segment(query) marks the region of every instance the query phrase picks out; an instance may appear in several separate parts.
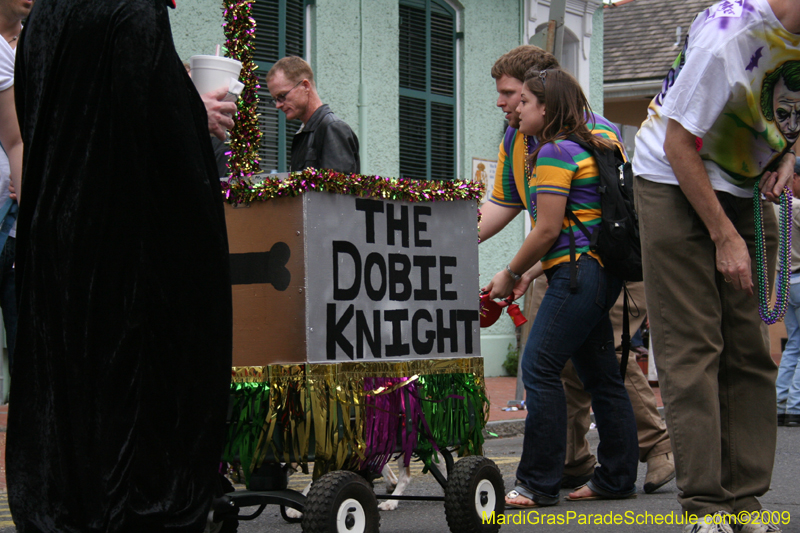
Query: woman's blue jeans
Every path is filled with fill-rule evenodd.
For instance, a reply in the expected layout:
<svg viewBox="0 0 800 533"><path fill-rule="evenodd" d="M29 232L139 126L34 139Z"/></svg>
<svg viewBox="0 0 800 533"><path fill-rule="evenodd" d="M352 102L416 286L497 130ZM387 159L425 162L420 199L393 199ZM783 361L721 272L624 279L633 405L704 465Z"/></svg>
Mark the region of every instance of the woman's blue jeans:
<svg viewBox="0 0 800 533"><path fill-rule="evenodd" d="M619 364L616 358L609 312L620 292L621 282L613 276L606 276L605 271L595 259L583 254L577 261L577 292L570 292L570 267L568 263L554 272L532 327L522 360L523 381L526 391L527 414L522 455L516 475L519 482L542 499L538 503L548 505L558 501L566 449L566 400L560 376L567 361L571 358L585 389L592 397L592 405L600 438L597 454L599 464L589 485L591 489L606 497L624 497L634 492L638 465L638 445L635 421L630 401L619 372Z"/></svg>
<svg viewBox="0 0 800 533"><path fill-rule="evenodd" d="M800 360L800 280L797 275L793 275L790 290L789 304L784 321L787 332L787 343L783 352L776 382L778 413L795 414L800 414Z"/></svg>

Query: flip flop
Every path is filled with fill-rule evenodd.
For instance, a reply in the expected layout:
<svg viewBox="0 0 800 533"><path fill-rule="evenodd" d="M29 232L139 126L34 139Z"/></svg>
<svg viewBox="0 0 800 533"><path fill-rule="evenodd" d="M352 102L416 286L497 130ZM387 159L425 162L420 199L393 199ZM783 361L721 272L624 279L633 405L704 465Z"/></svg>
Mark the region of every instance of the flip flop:
<svg viewBox="0 0 800 533"><path fill-rule="evenodd" d="M527 496L521 493L514 489L505 495L506 500L505 504L507 508L528 509L541 507L537 503ZM529 504L519 504L513 503L506 501L509 499L514 499L519 497L523 497L528 499L533 503Z"/></svg>
<svg viewBox="0 0 800 533"><path fill-rule="evenodd" d="M578 497L571 497L568 495L564 500L574 502L582 501L605 500L630 499L636 498L636 493L624 496L618 497L614 497L604 496L596 492L592 489L589 489L594 493L590 496ZM585 484L581 486L576 488L573 492L577 492L588 485Z"/></svg>

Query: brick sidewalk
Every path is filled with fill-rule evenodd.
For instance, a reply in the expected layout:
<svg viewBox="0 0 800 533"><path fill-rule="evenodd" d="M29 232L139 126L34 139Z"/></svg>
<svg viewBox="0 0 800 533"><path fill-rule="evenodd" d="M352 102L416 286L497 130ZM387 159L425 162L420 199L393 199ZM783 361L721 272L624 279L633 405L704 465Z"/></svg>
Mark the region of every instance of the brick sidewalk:
<svg viewBox="0 0 800 533"><path fill-rule="evenodd" d="M485 379L487 395L491 404L489 421L517 420L525 418L525 411L504 411L501 409L507 407L507 401L515 399L516 385L516 377L494 377ZM659 387L653 387L657 402L658 408L663 406Z"/></svg>

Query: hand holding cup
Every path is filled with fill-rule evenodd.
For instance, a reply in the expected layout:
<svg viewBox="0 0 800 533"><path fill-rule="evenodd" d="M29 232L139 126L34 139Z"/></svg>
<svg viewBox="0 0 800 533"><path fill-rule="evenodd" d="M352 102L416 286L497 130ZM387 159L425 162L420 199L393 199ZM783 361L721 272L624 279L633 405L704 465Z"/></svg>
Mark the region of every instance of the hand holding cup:
<svg viewBox="0 0 800 533"><path fill-rule="evenodd" d="M226 130L230 129L235 125L232 117L236 112L237 108L235 102L225 101L225 99L228 94L228 87L222 87L202 95L201 96L207 110L209 132L224 142L226 135Z"/></svg>

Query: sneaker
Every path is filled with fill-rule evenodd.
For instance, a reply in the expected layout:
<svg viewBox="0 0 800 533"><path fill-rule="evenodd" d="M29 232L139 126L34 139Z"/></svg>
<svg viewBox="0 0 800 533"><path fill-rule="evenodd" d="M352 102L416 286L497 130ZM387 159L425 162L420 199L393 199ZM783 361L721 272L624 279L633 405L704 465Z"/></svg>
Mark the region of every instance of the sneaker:
<svg viewBox="0 0 800 533"><path fill-rule="evenodd" d="M769 523L763 523L760 519L760 515L751 515L752 517L749 523L745 524L732 523L731 528L734 533L781 533L782 531L781 527L777 524ZM768 513L768 511L762 509L763 512Z"/></svg>
<svg viewBox="0 0 800 533"><path fill-rule="evenodd" d="M644 485L644 489L645 493L649 494L655 491L670 481L675 478L675 468L672 453L666 453L647 458L647 472Z"/></svg>
<svg viewBox="0 0 800 533"><path fill-rule="evenodd" d="M686 524L682 533L734 533L731 527L728 523L730 519L729 513L723 511L719 511L711 515L706 515L695 523L691 524Z"/></svg>

